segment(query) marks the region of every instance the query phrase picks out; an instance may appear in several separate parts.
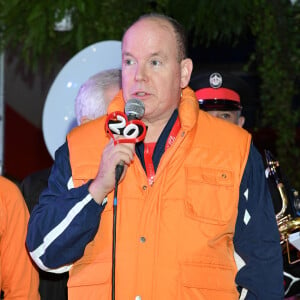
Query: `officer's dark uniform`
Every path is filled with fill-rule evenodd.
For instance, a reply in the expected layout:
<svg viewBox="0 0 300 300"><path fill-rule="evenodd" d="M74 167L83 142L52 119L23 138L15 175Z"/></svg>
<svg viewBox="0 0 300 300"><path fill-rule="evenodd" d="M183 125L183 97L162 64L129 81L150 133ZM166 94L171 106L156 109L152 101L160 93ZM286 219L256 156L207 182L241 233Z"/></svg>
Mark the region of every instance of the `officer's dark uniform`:
<svg viewBox="0 0 300 300"><path fill-rule="evenodd" d="M254 95L249 86L245 81L240 78L229 73L219 72L201 73L192 77L190 85L195 91L199 104L200 109L207 111L242 111L242 102L249 104ZM275 214L279 213L283 206L283 201L287 199L287 206L284 215L290 215L292 220L300 223L300 207L298 193L291 186L280 169L279 163L270 151L264 150L262 154L266 168L266 175L270 191L272 197ZM285 296L287 297L300 294L300 262L293 264L289 263L285 243L283 243L284 279ZM294 261L300 258L300 252L290 244L291 252L291 260ZM299 232L300 229L296 227L292 233Z"/></svg>

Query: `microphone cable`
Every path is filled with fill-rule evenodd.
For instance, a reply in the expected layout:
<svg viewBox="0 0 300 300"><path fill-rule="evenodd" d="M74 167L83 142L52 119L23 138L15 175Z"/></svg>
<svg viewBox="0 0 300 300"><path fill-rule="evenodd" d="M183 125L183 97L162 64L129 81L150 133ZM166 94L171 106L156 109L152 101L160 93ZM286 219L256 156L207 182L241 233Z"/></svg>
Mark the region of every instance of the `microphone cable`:
<svg viewBox="0 0 300 300"><path fill-rule="evenodd" d="M113 231L112 250L112 300L115 300L115 272L116 268L115 264L116 258L116 236L117 206L117 197L119 181L123 172L124 168L124 163L122 162L116 166L115 175L115 186L114 193L113 212Z"/></svg>
<svg viewBox="0 0 300 300"><path fill-rule="evenodd" d="M122 161L116 165L115 172L115 187L114 191L113 212L112 247L112 293L111 291L112 300L115 300L115 292L116 254L116 238L117 216L117 199L118 187L120 179L124 170L124 162ZM129 99L125 105L125 111L128 121L135 120L139 120L143 117L145 110L144 104L141 100L137 99ZM111 135L113 139L112 129L111 131L110 129L109 123L110 119L110 114L107 119L106 127L107 125L107 130ZM142 140L145 136L146 132L144 127L144 131L141 132L143 133L140 137ZM138 135L133 137L136 139L139 134L139 128L135 125L138 131L134 131ZM113 133L120 134L119 128L116 127L117 131ZM130 139L130 134L127 133L127 138Z"/></svg>

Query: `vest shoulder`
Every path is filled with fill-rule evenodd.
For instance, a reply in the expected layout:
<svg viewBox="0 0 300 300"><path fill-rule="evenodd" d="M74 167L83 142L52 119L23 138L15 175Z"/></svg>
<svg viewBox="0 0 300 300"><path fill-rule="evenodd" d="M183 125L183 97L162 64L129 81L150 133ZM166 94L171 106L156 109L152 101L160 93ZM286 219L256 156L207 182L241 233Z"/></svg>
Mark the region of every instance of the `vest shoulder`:
<svg viewBox="0 0 300 300"><path fill-rule="evenodd" d="M102 131L104 137L105 133L105 124L106 116L102 116L102 117L96 119L88 122L84 124L78 126L74 128L68 133L67 137L68 141L72 139L76 139L79 138L83 140L81 141L89 140L90 138L94 138L95 135L100 136Z"/></svg>
<svg viewBox="0 0 300 300"><path fill-rule="evenodd" d="M204 119L210 127L214 127L217 129L215 130L220 130L220 128L225 128L222 130L228 130L228 131L244 133L245 134L250 135L250 133L246 130L243 128L239 126L213 116L212 116L208 113L200 110L199 115L200 122L203 122Z"/></svg>
<svg viewBox="0 0 300 300"><path fill-rule="evenodd" d="M251 134L246 130L236 125L220 119L213 116L205 112L201 111L198 116L198 134L201 136L205 135L211 140L218 141L225 145L229 143L232 144L239 144L243 141L247 143L251 140Z"/></svg>
<svg viewBox="0 0 300 300"><path fill-rule="evenodd" d="M19 194L20 192L18 187L15 183L3 176L0 176L0 190L7 194L13 193L14 194Z"/></svg>
<svg viewBox="0 0 300 300"><path fill-rule="evenodd" d="M25 202L20 189L17 184L3 176L0 176L0 203L5 206L7 210L20 209L27 209L25 203Z"/></svg>
<svg viewBox="0 0 300 300"><path fill-rule="evenodd" d="M68 144L70 165L71 165L73 179L75 186L77 186L76 179L85 179L87 180L95 177L96 176L101 156L99 155L109 140L109 138L105 132L105 126L106 116L104 116L99 118L82 125L75 128L68 134L67 139Z"/></svg>

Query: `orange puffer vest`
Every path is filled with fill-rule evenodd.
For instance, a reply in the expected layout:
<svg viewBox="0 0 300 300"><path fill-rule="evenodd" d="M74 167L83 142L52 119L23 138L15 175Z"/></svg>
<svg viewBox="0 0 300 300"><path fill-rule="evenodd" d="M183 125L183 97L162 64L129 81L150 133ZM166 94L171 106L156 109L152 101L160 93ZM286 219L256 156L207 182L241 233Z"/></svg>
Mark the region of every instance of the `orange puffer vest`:
<svg viewBox="0 0 300 300"><path fill-rule="evenodd" d="M150 186L139 159L135 157L118 189L117 238L116 261L116 300L163 300L239 299L235 284L236 267L233 255L233 238L238 206L239 186L249 152L251 137L245 130L211 116L204 112L200 111L192 90L185 88L179 107L181 128L173 145L163 154L156 173L154 184ZM112 240L112 213L113 191L108 196L108 202L102 215L98 232L93 241L88 244L83 257L75 263L70 272L69 286L69 299L111 300ZM101 151L109 139L103 135L105 116L73 130L68 137L73 180L76 186L96 176L101 156ZM124 104L121 91L111 104L109 111L123 111Z"/></svg>

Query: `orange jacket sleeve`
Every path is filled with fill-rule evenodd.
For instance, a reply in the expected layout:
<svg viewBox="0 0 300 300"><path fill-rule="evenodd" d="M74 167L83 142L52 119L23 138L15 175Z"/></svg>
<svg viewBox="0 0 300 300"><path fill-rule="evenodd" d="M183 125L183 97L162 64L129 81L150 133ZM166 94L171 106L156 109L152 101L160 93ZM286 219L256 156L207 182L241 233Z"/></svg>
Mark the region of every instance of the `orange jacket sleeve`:
<svg viewBox="0 0 300 300"><path fill-rule="evenodd" d="M4 177L0 176L0 280L1 288L4 292L5 300L11 300L9 299L19 300L24 299L36 300L40 299L38 291L39 280L38 273L31 261L25 246L25 241L29 216L29 213L22 195L20 191L16 185Z"/></svg>

